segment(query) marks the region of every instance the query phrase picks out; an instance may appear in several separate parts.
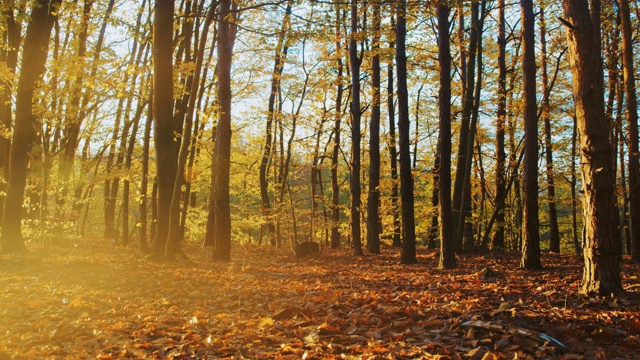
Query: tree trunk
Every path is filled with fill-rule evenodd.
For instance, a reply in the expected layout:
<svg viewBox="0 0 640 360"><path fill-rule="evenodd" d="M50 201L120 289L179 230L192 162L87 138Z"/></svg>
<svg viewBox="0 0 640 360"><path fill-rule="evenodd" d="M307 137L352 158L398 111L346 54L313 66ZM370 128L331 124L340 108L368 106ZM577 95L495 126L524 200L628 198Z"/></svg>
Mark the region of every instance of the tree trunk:
<svg viewBox="0 0 640 360"><path fill-rule="evenodd" d="M5 253L26 251L21 231L22 209L27 174L31 150L37 139L37 133L36 129L40 129L39 120L33 112L34 96L38 80L42 77L45 71L50 36L61 0L39 0L33 8L24 43L21 69L17 88L15 125L12 138L9 164L10 168L2 221L2 232L0 238L0 251Z"/></svg>
<svg viewBox="0 0 640 360"><path fill-rule="evenodd" d="M331 160L331 178L332 200L331 227L331 248L338 248L340 244L339 222L340 218L340 201L339 192L338 169L340 150L340 131L342 115L343 82L343 63L342 56L340 7L336 5L336 37L337 77L336 79L337 85L335 107L335 116L333 134L333 146Z"/></svg>
<svg viewBox="0 0 640 360"><path fill-rule="evenodd" d="M349 48L349 56L351 71L352 94L351 111L351 139L352 143L351 156L350 197L351 197L350 212L351 234L353 251L355 255L359 256L363 255L361 240L361 225L360 221L361 203L361 178L360 174L361 168L361 156L360 152L361 148L361 118L362 112L360 102L360 72L361 58L358 57L357 38L358 34L358 0L351 0L351 30Z"/></svg>
<svg viewBox="0 0 640 360"><path fill-rule="evenodd" d="M211 188L214 192L215 228L215 245L213 251L213 259L226 261L230 260L231 250L231 227L229 181L230 173L231 127L231 70L233 51L233 46L235 39L235 25L232 25L235 19L231 16L231 0L221 0L220 4L218 26L218 64L217 68L218 82L217 90L219 107L219 118L217 126L217 133L215 147L215 156L214 165L216 169L215 185Z"/></svg>
<svg viewBox="0 0 640 360"><path fill-rule="evenodd" d="M368 229L367 234L367 249L369 253L376 254L380 254L380 217L379 213L380 203L380 193L379 189L380 181L380 120L381 116L380 105L380 75L381 71L380 66L380 3L375 3L374 8L372 51L373 54L371 67L372 73L371 83L372 89L372 102L371 117L369 126L370 130L370 145L369 152L370 156L369 175L369 191L367 203L367 225Z"/></svg>
<svg viewBox="0 0 640 360"><path fill-rule="evenodd" d="M139 223L139 247L142 254L147 254L149 250L147 238L147 223L148 201L147 197L149 174L149 152L150 148L151 126L153 119L153 85L149 94L147 113L143 139L143 144L141 162L142 172L141 176L139 210L140 214Z"/></svg>
<svg viewBox="0 0 640 360"><path fill-rule="evenodd" d="M563 0L564 15L570 54L570 61L573 83L573 92L576 105L577 125L580 140L583 193L584 229L583 235L584 253L584 270L581 289L584 293L606 296L622 293L619 258L615 227L617 226L614 215L614 182L615 174L612 174L612 152L605 114L603 94L603 73L600 58L600 49L599 22L593 24L588 11L589 7L586 0ZM592 8L594 12L600 11Z"/></svg>
<svg viewBox="0 0 640 360"><path fill-rule="evenodd" d="M262 157L259 169L259 176L260 190L262 205L261 211L266 220L270 242L272 246L276 246L275 230L275 226L270 202L267 176L268 170L268 165L271 159L271 148L273 141L273 121L278 115L276 112L276 100L280 87L282 74L286 60L288 50L287 37L291 24L290 20L292 8L292 0L288 0L285 12L275 51L275 56L274 65L271 82L271 89L268 102L268 109L266 127L265 140Z"/></svg>
<svg viewBox="0 0 640 360"><path fill-rule="evenodd" d="M506 100L507 96L506 83L506 55L505 18L505 0L499 0L498 37L498 100L496 132L496 203L497 218L496 216L497 228L492 239L492 250L502 251L505 247L504 237L505 235L504 225L505 219L505 201L498 201L498 199L506 199L506 164L505 141L506 111Z"/></svg>
<svg viewBox="0 0 640 360"><path fill-rule="evenodd" d="M540 244L538 210L538 141L536 87L535 38L535 19L532 0L521 0L523 32L523 64L524 130L525 136L524 147L523 184L523 242L521 264L521 268L530 269L537 269L542 268L540 253Z"/></svg>
<svg viewBox="0 0 640 360"><path fill-rule="evenodd" d="M629 168L629 201L632 253L632 259L636 262L640 262L640 164L639 159L640 153L638 141L638 118L637 101L635 85L632 33L629 4L629 0L619 0L619 7L622 26L622 38L623 52L624 80L626 100L627 121L629 132L628 138Z"/></svg>
<svg viewBox="0 0 640 360"><path fill-rule="evenodd" d="M551 133L551 122L549 113L550 109L549 97L545 96L542 103L542 116L544 124L544 137L546 166L547 188L547 202L548 208L550 241L549 250L556 253L560 253L560 238L556 204L554 173L553 162L553 151ZM541 62L542 92L546 95L549 90L549 82L547 68L546 33L546 22L544 16L544 6L540 5L540 30Z"/></svg>
<svg viewBox="0 0 640 360"><path fill-rule="evenodd" d="M415 230L413 180L411 165L410 146L411 141L410 136L407 77L406 34L406 9L407 5L406 0L400 0L397 9L396 40L396 57L399 119L398 124L399 129L400 181L400 189L402 201L402 238L403 244L402 251L401 262L405 264L409 264L417 262L416 255L416 243Z"/></svg>
<svg viewBox="0 0 640 360"><path fill-rule="evenodd" d="M13 1L4 0L5 11L3 13L5 30L2 35L5 46L0 51L0 58L5 64L7 70L13 79L16 70L18 59L18 54L21 38L21 28L20 23L16 22L14 15L14 9ZM14 87L11 81L4 81L1 83L2 89L0 92L0 130L7 133L11 130L13 119L13 115L11 103L11 99ZM11 141L9 137L4 136L0 136L0 165L3 169L2 178L0 182L0 192L6 192L6 182L9 178L9 170ZM0 196L0 222L3 216L3 212L5 196Z"/></svg>
<svg viewBox="0 0 640 360"><path fill-rule="evenodd" d="M439 268L447 269L456 267L453 232L453 222L451 204L451 88L451 64L449 22L449 7L442 1L438 7L437 13L438 23L438 57L440 65L439 119L439 137L438 156L439 160L438 171L438 176L440 227L440 253Z"/></svg>
<svg viewBox="0 0 640 360"><path fill-rule="evenodd" d="M155 124L154 129L154 136L156 152L157 184L157 198L158 216L156 224L156 236L153 243L153 252L157 255L164 255L167 242L169 228L171 203L177 169L177 143L174 139L177 130L173 112L173 30L174 0L156 0L153 29L153 83L153 112Z"/></svg>
<svg viewBox="0 0 640 360"><path fill-rule="evenodd" d="M388 147L389 151L391 170L390 168L392 185L391 194L391 208L393 220L392 227L392 245L395 247L402 247L401 230L401 224L398 201L398 196L399 192L398 185L398 169L397 162L396 133L394 97L393 70L393 59L389 59L387 70L387 99L388 115L389 137L389 142ZM390 49L395 49L395 43L391 42L389 46Z"/></svg>

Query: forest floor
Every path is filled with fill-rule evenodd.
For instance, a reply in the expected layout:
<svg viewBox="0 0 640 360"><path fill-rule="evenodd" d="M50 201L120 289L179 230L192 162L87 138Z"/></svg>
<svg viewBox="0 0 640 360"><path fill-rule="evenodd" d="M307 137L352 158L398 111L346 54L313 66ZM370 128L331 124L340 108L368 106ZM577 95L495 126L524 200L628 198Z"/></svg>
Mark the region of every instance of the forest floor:
<svg viewBox="0 0 640 360"><path fill-rule="evenodd" d="M542 254L545 271L519 271L517 254L462 255L457 270L437 270L437 251L420 249L418 265L399 265L399 249L384 248L381 256L352 257L347 249L327 250L319 257L295 260L291 252L253 245L234 245L231 262L214 262L196 245L185 245L190 261L160 262L145 260L132 248L110 246L102 240L85 241L72 248L30 246L31 253L19 255L0 255L0 359L22 358L121 359L139 358L326 359L554 359L640 359L640 266L623 262L623 282L627 295L617 298L588 298L578 293L582 267L573 255Z"/></svg>

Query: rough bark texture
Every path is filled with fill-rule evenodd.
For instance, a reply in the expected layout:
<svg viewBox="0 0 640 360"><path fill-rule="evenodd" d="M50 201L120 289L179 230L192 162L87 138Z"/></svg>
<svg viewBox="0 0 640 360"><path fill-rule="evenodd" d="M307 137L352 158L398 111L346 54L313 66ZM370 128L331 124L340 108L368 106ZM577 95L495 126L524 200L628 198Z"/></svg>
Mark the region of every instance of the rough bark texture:
<svg viewBox="0 0 640 360"><path fill-rule="evenodd" d="M31 150L37 139L37 131L40 127L39 121L33 113L34 97L37 81L44 75L50 36L61 0L38 0L33 8L24 43L21 69L18 83L16 101L16 115L9 160L9 174L7 192L4 204L0 241L0 251L4 253L26 251L21 231L22 209L28 168Z"/></svg>
<svg viewBox="0 0 640 360"><path fill-rule="evenodd" d="M361 166L361 158L360 154L361 142L361 134L360 130L362 113L360 102L360 70L361 60L358 56L357 42L358 22L358 0L351 0L351 32L349 50L349 57L351 69L352 94L351 111L351 126L352 132L351 139L352 143L351 156L350 195L351 199L350 212L351 234L353 251L355 255L363 255L361 240L361 225L360 221L361 205L361 178L360 174Z"/></svg>
<svg viewBox="0 0 640 360"><path fill-rule="evenodd" d="M414 209L413 178L411 170L410 143L411 142L410 133L407 81L406 34L406 0L400 0L398 6L397 13L396 36L396 56L397 78L398 105L399 117L398 126L399 130L400 178L400 189L402 201L402 239L403 243L401 259L402 263L407 264L416 263L416 249L415 226Z"/></svg>
<svg viewBox="0 0 640 360"><path fill-rule="evenodd" d="M155 4L153 31L153 62L154 66L153 77L153 94L154 137L156 153L157 183L157 211L156 234L153 245L153 252L157 255L164 254L168 233L170 217L170 209L177 168L177 144L174 133L177 129L173 113L173 30L174 0L157 0Z"/></svg>
<svg viewBox="0 0 640 360"><path fill-rule="evenodd" d="M629 163L629 202L631 233L632 257L634 261L640 262L640 171L638 135L638 115L634 73L632 32L631 25L629 4L629 0L620 0L619 5L622 28L623 62L624 70L624 84L626 99L627 123L628 121Z"/></svg>
<svg viewBox="0 0 640 360"><path fill-rule="evenodd" d="M563 0L563 5L570 58L580 149L583 192L583 211L584 223L583 238L584 270L581 289L584 293L608 296L613 293L622 293L619 258L615 227L617 226L614 215L615 201L612 151L604 108L602 70L600 58L600 47L599 26L592 23L587 0Z"/></svg>
<svg viewBox="0 0 640 360"><path fill-rule="evenodd" d="M523 33L523 65L524 111L524 130L525 134L524 147L523 186L523 240L522 257L520 267L527 269L538 269L542 267L540 256L540 244L538 210L538 142L536 88L535 37L535 19L533 9L533 4L531 0L521 0Z"/></svg>
<svg viewBox="0 0 640 360"><path fill-rule="evenodd" d="M439 126L440 138L438 152L439 161L438 176L440 227L440 253L439 268L452 268L456 266L453 233L453 223L451 207L451 107L451 65L449 23L449 7L442 1L438 7L438 37L440 72L439 117Z"/></svg>
<svg viewBox="0 0 640 360"><path fill-rule="evenodd" d="M380 107L380 57L379 53L380 47L380 3L374 4L373 35L373 39L372 50L373 54L371 67L372 73L371 83L372 89L372 104L371 117L369 126L370 130L370 139L369 154L370 158L369 173L369 190L367 205L367 249L369 253L380 254L380 218L379 214L380 202L380 193L379 189L380 181L380 120L381 116Z"/></svg>

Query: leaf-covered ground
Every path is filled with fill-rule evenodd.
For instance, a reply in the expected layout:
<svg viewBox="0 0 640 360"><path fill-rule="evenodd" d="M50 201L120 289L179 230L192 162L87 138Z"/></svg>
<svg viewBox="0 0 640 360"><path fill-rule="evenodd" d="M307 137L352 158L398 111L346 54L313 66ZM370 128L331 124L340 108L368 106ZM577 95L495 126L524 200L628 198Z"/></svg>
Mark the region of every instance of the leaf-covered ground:
<svg viewBox="0 0 640 360"><path fill-rule="evenodd" d="M212 263L197 245L186 247L191 261L155 262L142 259L135 250L88 241L73 248L34 248L26 255L0 255L0 358L90 358L97 359L136 358L331 359L335 358L360 359L537 359L541 358L586 359L640 359L640 295L639 266L624 262L623 282L628 294L620 298L590 299L578 294L581 268L573 256L543 254L546 270L534 272L518 270L516 254L459 256L457 270L436 270L437 252L420 249L418 265L400 265L398 249L385 248L382 255L353 258L346 249L325 251L319 258L295 260L290 252L251 245L237 245L231 263Z"/></svg>

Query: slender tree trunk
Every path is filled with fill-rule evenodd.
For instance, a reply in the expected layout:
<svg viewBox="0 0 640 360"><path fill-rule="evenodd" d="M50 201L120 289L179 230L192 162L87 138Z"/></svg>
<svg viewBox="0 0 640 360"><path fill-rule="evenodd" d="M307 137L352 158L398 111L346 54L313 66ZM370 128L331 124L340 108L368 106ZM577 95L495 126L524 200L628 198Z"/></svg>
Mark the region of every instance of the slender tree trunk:
<svg viewBox="0 0 640 360"><path fill-rule="evenodd" d="M475 64L479 38L478 35L479 29L478 16L480 2L474 2L472 5L472 21L470 30L469 41L468 59L462 81L464 82L463 91L463 102L462 117L460 125L456 169L454 184L453 195L452 213L454 224L454 249L459 253L462 249L462 240L464 232L464 227L465 219L468 214L463 207L464 197L470 197L470 184L465 184L465 180L470 173L471 166L467 166L467 162L471 162L472 152L469 153L469 143L471 135L470 123L473 109L475 80ZM470 170L467 175L467 168Z"/></svg>
<svg viewBox="0 0 640 360"><path fill-rule="evenodd" d="M505 25L505 0L499 0L498 8L499 12L498 47L498 101L496 131L496 196L497 228L492 239L492 250L502 251L505 247L504 239L505 205L505 201L498 201L498 199L506 199L506 164L505 141L506 111L506 100L507 96L506 83L506 48Z"/></svg>
<svg viewBox="0 0 640 360"><path fill-rule="evenodd" d="M629 0L619 0L619 7L622 26L622 38L623 52L624 80L626 100L626 106L629 137L628 141L629 143L629 166L629 194L632 254L632 259L636 262L640 262L640 163L639 161L640 153L638 141L638 118L637 101L635 83L632 34L629 4Z"/></svg>
<svg viewBox="0 0 640 360"><path fill-rule="evenodd" d="M380 2L374 5L373 33L372 58L372 108L370 124L370 147L369 152L370 156L369 175L369 193L367 203L367 225L368 229L367 234L368 238L367 245L367 249L369 253L376 254L380 254L380 217L379 213L380 201L380 193L379 189L380 181L380 120L381 116L380 105L380 75L381 71L380 66Z"/></svg>
<svg viewBox="0 0 640 360"><path fill-rule="evenodd" d="M21 70L18 82L16 101L16 115L12 138L9 165L10 169L9 174L7 192L4 204L0 241L0 251L5 253L26 251L21 231L22 207L31 150L37 139L37 133L36 128L40 129L39 120L33 112L34 96L38 80L42 78L45 71L50 36L61 0L39 0L33 8L24 43Z"/></svg>
<svg viewBox="0 0 640 360"><path fill-rule="evenodd" d="M341 40L342 36L341 25L340 7L336 5L336 46L337 68L337 74L336 81L337 85L335 107L335 116L333 132L333 146L331 160L331 178L332 200L331 227L331 248L338 248L340 244L339 222L340 218L340 200L339 193L338 168L340 149L340 131L342 115L343 81L343 71L342 48Z"/></svg>
<svg viewBox="0 0 640 360"><path fill-rule="evenodd" d="M406 0L400 0L397 9L396 40L396 56L399 120L398 125L399 129L400 167L400 180L401 184L400 188L402 200L402 238L403 244L402 251L401 262L405 264L409 264L417 262L416 255L416 243L415 230L413 182L413 178L411 170L409 109L408 105L407 70L406 43Z"/></svg>
<svg viewBox="0 0 640 360"><path fill-rule="evenodd" d="M276 110L276 97L279 92L282 74L286 60L288 50L287 37L291 24L290 20L292 8L292 0L288 0L287 5L275 51L274 67L271 82L271 91L269 96L265 140L259 171L260 190L262 205L262 212L266 220L270 242L272 246L276 246L275 227L269 196L267 175L268 171L267 169L271 158L271 148L273 140L273 120L278 116Z"/></svg>
<svg viewBox="0 0 640 360"><path fill-rule="evenodd" d="M231 10L231 0L221 0L220 4L218 24L218 64L217 68L218 82L217 89L220 115L218 120L214 163L216 170L215 185L211 188L214 192L215 226L215 245L213 251L213 259L218 260L230 261L231 249L231 223L229 187L230 173L231 127L231 70L235 32L234 19L230 16Z"/></svg>
<svg viewBox="0 0 640 360"><path fill-rule="evenodd" d="M583 189L584 229L583 235L584 253L584 270L581 290L585 293L605 296L622 293L619 258L616 233L616 223L614 213L614 181L612 152L605 114L603 94L603 73L600 53L599 16L592 20L588 11L589 7L586 0L563 0L563 5L570 55L570 60L581 152L581 168ZM591 12L599 12L599 8L592 7Z"/></svg>
<svg viewBox="0 0 640 360"><path fill-rule="evenodd" d="M357 38L358 28L358 0L351 0L351 31L349 49L349 56L351 71L352 92L351 113L351 127L352 131L351 138L352 143L351 160L350 193L351 197L350 214L352 245L354 254L358 256L363 255L361 240L361 225L360 221L361 205L361 178L360 174L361 168L361 156L360 152L361 148L361 120L362 112L360 102L360 70L361 60L358 56L358 42Z"/></svg>
<svg viewBox="0 0 640 360"><path fill-rule="evenodd" d="M523 189L523 244L520 268L531 269L538 269L542 267L540 255L540 244L538 210L538 140L536 86L535 39L535 18L532 0L521 0L523 32L523 57L524 119L524 131L525 135L524 146Z"/></svg>
<svg viewBox="0 0 640 360"><path fill-rule="evenodd" d="M549 225L550 241L549 250L556 253L560 253L560 238L556 204L554 173L553 162L553 151L551 133L551 122L549 112L550 108L549 97L545 95L542 105L542 116L544 124L544 137L546 165L547 189L547 200L549 216ZM547 68L546 29L546 23L544 15L544 6L540 4L540 11L539 15L540 21L541 68L542 84L542 91L544 95L548 93L549 82Z"/></svg>
<svg viewBox="0 0 640 360"><path fill-rule="evenodd" d="M156 0L155 5L153 32L153 62L154 66L153 77L153 85L154 93L153 97L154 135L156 154L157 182L157 198L158 216L156 224L156 235L153 245L153 252L157 255L164 255L169 232L171 202L177 170L177 143L174 139L177 129L173 111L173 32L174 0Z"/></svg>
<svg viewBox="0 0 640 360"><path fill-rule="evenodd" d="M153 87L151 89L148 100L147 116L144 130L143 143L141 162L142 172L141 176L139 210L140 214L139 223L139 247L142 254L147 254L149 250L147 238L147 221L148 201L147 197L149 174L149 155L150 149L151 127L153 119Z"/></svg>
<svg viewBox="0 0 640 360"><path fill-rule="evenodd" d="M439 267L445 269L456 267L453 232L453 222L451 204L451 88L451 64L449 22L449 8L445 2L440 2L437 9L438 27L438 42L440 70L439 115L439 137L438 156L439 160L438 173L440 228L440 254Z"/></svg>
<svg viewBox="0 0 640 360"><path fill-rule="evenodd" d="M15 73L18 61L18 55L21 37L21 26L15 19L13 1L8 0L4 0L2 5L6 8L3 14L6 29L2 35L5 44L0 52L0 58L6 64L6 69L12 77ZM13 91L13 85L11 81L4 81L1 83L2 89L0 92L0 130L7 133L11 130L13 119L13 115L11 103L11 99ZM5 136L0 136L0 165L3 169L2 177L0 180L0 192L6 192L6 182L9 178L9 172L11 139ZM0 196L0 222L3 217L3 213L5 196Z"/></svg>
<svg viewBox="0 0 640 360"><path fill-rule="evenodd" d="M398 201L399 190L398 187L398 173L396 139L395 108L394 104L393 65L393 60L390 58L387 69L387 100L388 114L389 136L389 151L391 170L390 168L392 185L391 194L391 208L393 220L392 227L392 245L395 247L402 247L400 211ZM390 49L395 49L395 43L390 43Z"/></svg>
<svg viewBox="0 0 640 360"><path fill-rule="evenodd" d="M577 257L582 257L582 249L579 242L578 237L577 214L577 209L576 188L577 178L576 174L575 163L577 149L577 119L574 113L573 118L571 156L571 202L572 224L572 241L575 253Z"/></svg>

